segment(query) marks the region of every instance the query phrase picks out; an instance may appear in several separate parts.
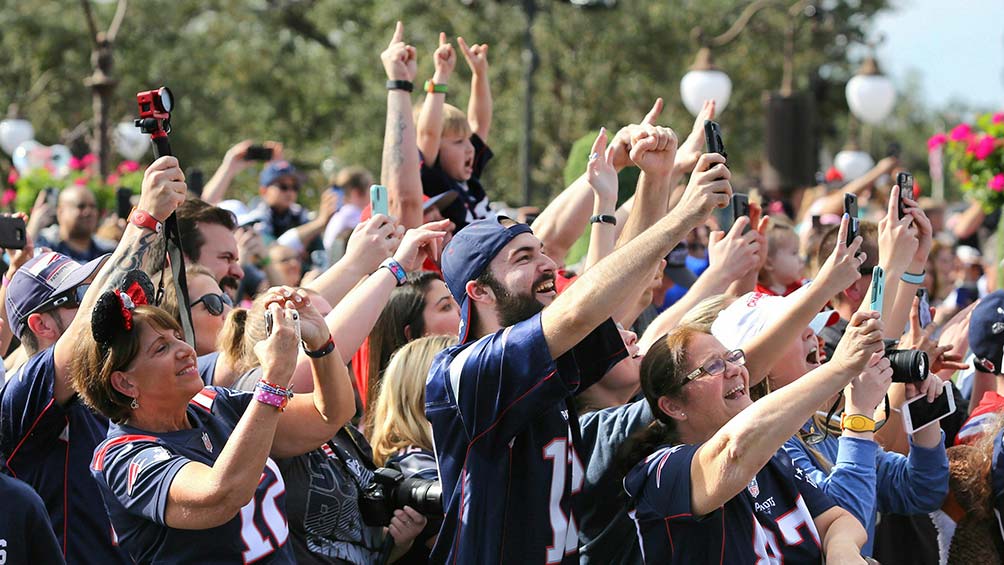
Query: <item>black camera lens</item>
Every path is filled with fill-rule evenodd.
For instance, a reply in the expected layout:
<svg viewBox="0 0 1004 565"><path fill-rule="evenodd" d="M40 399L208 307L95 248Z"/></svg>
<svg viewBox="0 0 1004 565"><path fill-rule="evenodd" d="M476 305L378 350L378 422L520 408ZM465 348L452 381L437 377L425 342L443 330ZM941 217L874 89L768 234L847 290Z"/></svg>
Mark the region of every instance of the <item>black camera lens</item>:
<svg viewBox="0 0 1004 565"><path fill-rule="evenodd" d="M927 354L923 351L905 350L886 350L886 356L889 360L893 373L892 382L911 383L920 382L927 378L929 371L929 362Z"/></svg>
<svg viewBox="0 0 1004 565"><path fill-rule="evenodd" d="M158 95L154 99L155 105L159 111L170 113L173 107L174 101L172 92L166 87L161 87L158 91Z"/></svg>
<svg viewBox="0 0 1004 565"><path fill-rule="evenodd" d="M443 515L442 496L442 489L439 481L414 478L405 479L403 474L398 470L389 468L379 468L374 473L373 481L359 496L359 507L364 523L370 526L387 526L395 510L408 506L423 514L430 515Z"/></svg>
<svg viewBox="0 0 1004 565"><path fill-rule="evenodd" d="M398 507L409 506L423 514L430 514L443 513L442 496L442 488L438 480L430 480L414 478L404 480L397 489L396 494Z"/></svg>

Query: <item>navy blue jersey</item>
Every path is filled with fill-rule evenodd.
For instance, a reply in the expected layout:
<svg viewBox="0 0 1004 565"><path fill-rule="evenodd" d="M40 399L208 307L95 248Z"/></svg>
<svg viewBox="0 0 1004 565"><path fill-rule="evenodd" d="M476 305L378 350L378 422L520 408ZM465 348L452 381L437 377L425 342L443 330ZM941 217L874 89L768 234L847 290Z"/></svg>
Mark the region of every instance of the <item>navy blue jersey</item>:
<svg viewBox="0 0 1004 565"><path fill-rule="evenodd" d="M836 504L793 464L783 450L779 450L740 493L710 514L696 517L691 512L691 462L700 445L663 446L636 466L624 480L626 490L633 500L631 516L635 521L645 563L703 563L777 565L784 563L822 563L820 540L813 519Z"/></svg>
<svg viewBox="0 0 1004 565"><path fill-rule="evenodd" d="M193 461L212 466L252 398L252 394L208 386L193 398L186 410L192 429L163 433L151 433L124 425L110 424L107 438L94 452L91 469L121 544L137 563L294 563L292 552L288 544L288 526L285 511L285 484L276 464L268 458L253 499L230 521L218 527L201 530L170 529L164 521L171 482L183 466Z"/></svg>
<svg viewBox="0 0 1004 565"><path fill-rule="evenodd" d="M388 459L385 466L400 470L406 478L417 478L427 480L438 480L438 469L434 453L420 447L410 446L400 450Z"/></svg>
<svg viewBox="0 0 1004 565"><path fill-rule="evenodd" d="M14 476L30 485L41 497L48 513L50 521L68 563L127 563L127 557L116 544L110 522L101 503L101 499L87 469L94 449L106 437L108 421L91 411L76 397L61 407L54 399L55 374L54 347L50 347L31 357L11 378L0 392L0 449L7 457L7 469Z"/></svg>
<svg viewBox="0 0 1004 565"><path fill-rule="evenodd" d="M5 510L0 513L0 564L58 564L64 561L62 553L49 522L49 517L39 496L27 484L0 473L0 496Z"/></svg>
<svg viewBox="0 0 1004 565"><path fill-rule="evenodd" d="M436 356L427 381L426 414L432 425L446 514L430 561L437 563L519 563L578 563L578 529L571 509L573 496L583 487L583 457L575 448L579 425L569 396L581 386L585 390L627 354L614 322L607 320L571 351L557 360L552 359L538 315L467 344L452 347Z"/></svg>

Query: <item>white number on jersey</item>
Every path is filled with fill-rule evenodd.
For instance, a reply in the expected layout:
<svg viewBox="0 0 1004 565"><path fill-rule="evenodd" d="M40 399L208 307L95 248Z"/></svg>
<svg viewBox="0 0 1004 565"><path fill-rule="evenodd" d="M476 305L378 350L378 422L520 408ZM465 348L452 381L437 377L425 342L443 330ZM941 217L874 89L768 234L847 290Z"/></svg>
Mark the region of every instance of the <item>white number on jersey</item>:
<svg viewBox="0 0 1004 565"><path fill-rule="evenodd" d="M810 513L801 496L799 496L793 509L775 520L781 533L784 544L788 546L796 546L804 541L801 529L805 528L811 535L817 546L819 545L819 537ZM754 514L754 536L753 543L758 565L780 565L783 561L782 551L775 534L771 531L762 527Z"/></svg>
<svg viewBox="0 0 1004 565"><path fill-rule="evenodd" d="M571 464L571 485L570 492L574 494L579 492L583 486L584 472L582 463L574 449L570 449L566 438L555 438L544 449L544 458L551 460L553 466L549 498L549 513L552 532L552 543L547 549L546 564L560 563L566 554L575 551L578 546L578 532L574 517L571 511L567 517L561 507L561 500L565 491L567 466Z"/></svg>
<svg viewBox="0 0 1004 565"><path fill-rule="evenodd" d="M288 539L288 524L285 517L278 508L276 498L285 492L285 485L281 474L273 460L269 457L266 461L266 467L272 471L276 478L276 482L267 489L263 498L261 508L261 515L273 538L280 548ZM250 502L241 508L241 535L246 548L243 553L244 563L250 563L256 561L276 550L269 538L265 537L255 524L254 520L258 507L257 500L253 498Z"/></svg>

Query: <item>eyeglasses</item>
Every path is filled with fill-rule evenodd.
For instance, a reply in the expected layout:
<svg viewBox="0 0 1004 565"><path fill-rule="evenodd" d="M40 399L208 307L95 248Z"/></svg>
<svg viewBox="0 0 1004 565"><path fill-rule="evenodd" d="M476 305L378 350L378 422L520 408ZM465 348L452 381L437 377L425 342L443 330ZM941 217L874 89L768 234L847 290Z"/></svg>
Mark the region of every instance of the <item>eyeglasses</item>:
<svg viewBox="0 0 1004 565"><path fill-rule="evenodd" d="M704 373L713 376L724 374L728 363L738 366L745 366L745 355L741 348L727 352L724 356L714 358L706 362L700 367L694 370L683 378L683 385L697 378Z"/></svg>
<svg viewBox="0 0 1004 565"><path fill-rule="evenodd" d="M45 313L60 308L77 308L79 307L90 284L81 284L57 295L29 312L29 315L33 313Z"/></svg>
<svg viewBox="0 0 1004 565"><path fill-rule="evenodd" d="M300 183L275 183L274 186L278 187L282 191L291 191L298 192L300 189Z"/></svg>
<svg viewBox="0 0 1004 565"><path fill-rule="evenodd" d="M224 305L233 307L233 303L231 299L227 294L223 293L217 294L212 293L204 295L190 305L193 307L200 303L203 303L210 314L214 316L219 316L223 314L224 310Z"/></svg>

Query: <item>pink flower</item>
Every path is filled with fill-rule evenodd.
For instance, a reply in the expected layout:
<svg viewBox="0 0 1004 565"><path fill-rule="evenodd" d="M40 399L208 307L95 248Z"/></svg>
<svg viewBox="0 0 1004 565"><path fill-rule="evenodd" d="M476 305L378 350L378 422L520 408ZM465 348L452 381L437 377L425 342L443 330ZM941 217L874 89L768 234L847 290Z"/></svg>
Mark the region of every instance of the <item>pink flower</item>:
<svg viewBox="0 0 1004 565"><path fill-rule="evenodd" d="M85 167L97 162L97 156L92 153L88 153L80 160Z"/></svg>
<svg viewBox="0 0 1004 565"><path fill-rule="evenodd" d="M949 136L952 141L962 141L969 137L971 130L970 125L963 123L958 125L950 132Z"/></svg>
<svg viewBox="0 0 1004 565"><path fill-rule="evenodd" d="M995 139L989 135L984 135L973 145L973 153L977 160L984 160L995 150Z"/></svg>
<svg viewBox="0 0 1004 565"><path fill-rule="evenodd" d="M1004 173L1000 173L991 178L988 182L988 188L994 191L999 192L1004 192Z"/></svg>
<svg viewBox="0 0 1004 565"><path fill-rule="evenodd" d="M114 173L111 173L107 178L107 184L113 186L117 185L120 179L119 175Z"/></svg>
<svg viewBox="0 0 1004 565"><path fill-rule="evenodd" d="M8 188L8 189L4 191L2 198L2 205L5 206L11 205L9 204L14 201L16 197L16 191L12 189Z"/></svg>
<svg viewBox="0 0 1004 565"><path fill-rule="evenodd" d="M117 169L119 173L124 174L134 172L139 170L139 163L135 161L129 160L121 162Z"/></svg>
<svg viewBox="0 0 1004 565"><path fill-rule="evenodd" d="M946 134L942 133L938 133L929 138L928 143L929 151L939 147L943 145L947 142L948 138Z"/></svg>
<svg viewBox="0 0 1004 565"><path fill-rule="evenodd" d="M71 156L69 163L70 170L80 170L84 169L86 165L83 162L83 160L75 156Z"/></svg>
<svg viewBox="0 0 1004 565"><path fill-rule="evenodd" d="M995 124L1004 123L1004 112L999 112L992 115L992 123Z"/></svg>
<svg viewBox="0 0 1004 565"><path fill-rule="evenodd" d="M87 182L87 178L85 177L79 177L73 180L74 184L74 185L81 186L86 186Z"/></svg>
<svg viewBox="0 0 1004 565"><path fill-rule="evenodd" d="M19 180L19 175L17 170L12 168L9 173L7 180L8 184L12 186Z"/></svg>

